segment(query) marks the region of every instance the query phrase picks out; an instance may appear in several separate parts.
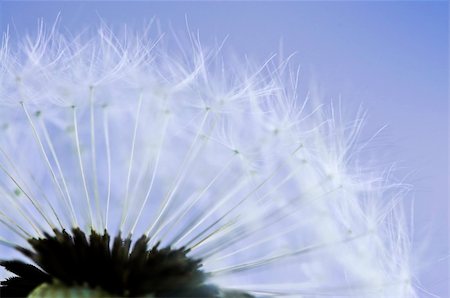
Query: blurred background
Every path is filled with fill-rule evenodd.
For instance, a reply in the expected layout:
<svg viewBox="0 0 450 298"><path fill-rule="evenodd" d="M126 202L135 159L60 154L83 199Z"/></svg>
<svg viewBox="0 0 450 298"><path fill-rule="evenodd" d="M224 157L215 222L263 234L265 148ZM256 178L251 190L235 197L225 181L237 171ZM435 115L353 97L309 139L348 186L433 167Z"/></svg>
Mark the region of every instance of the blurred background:
<svg viewBox="0 0 450 298"><path fill-rule="evenodd" d="M395 164L395 179L414 186L405 199L405 204L412 215L413 265L421 288L420 297L449 297L449 268L448 263L449 249L448 128L448 82L449 56L448 2L440 2L269 2L122 2L80 2L0 1L0 28L3 33L9 28L12 39L20 38L28 32L35 32L39 17L51 25L60 14L60 27L73 32L104 22L113 26L124 24L139 29L153 17L158 19L164 31L186 32L186 18L191 30L198 30L205 45L227 38L225 50L261 63L276 53L283 53L286 57L295 52L292 63L300 66L301 79L300 88L305 94L313 85L325 103L340 100L350 120L360 106L369 113L361 141L368 140L383 126L388 125L371 143L367 159L376 159L381 171Z"/></svg>

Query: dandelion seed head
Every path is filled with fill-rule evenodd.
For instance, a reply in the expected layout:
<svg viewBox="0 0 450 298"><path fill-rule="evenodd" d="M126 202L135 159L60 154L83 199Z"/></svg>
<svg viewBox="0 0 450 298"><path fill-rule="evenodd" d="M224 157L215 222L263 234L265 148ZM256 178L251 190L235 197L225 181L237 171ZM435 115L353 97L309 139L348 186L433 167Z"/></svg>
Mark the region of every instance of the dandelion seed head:
<svg viewBox="0 0 450 298"><path fill-rule="evenodd" d="M369 173L361 167L358 154L363 115L358 115L357 120L346 122L339 107L315 105L309 98L302 98L298 91L299 74L288 67L288 61L277 63L271 58L258 68L248 62L238 63L229 61L219 47L208 49L194 35L189 35L191 41L175 51L166 44L167 36L163 34L137 33L118 34L106 27L74 36L59 33L55 26L49 29L40 23L36 37L28 37L15 47L5 35L0 52L0 243L4 245L4 256L24 259L15 248L33 249L32 242L79 230L87 235L121 235L135 244L141 236L148 237L148 249L157 246L174 250L186 249L187 260L198 260L206 279L201 285L211 285L230 295L314 297L324 295L370 297L414 297L409 256L410 247L401 204L401 186L391 185L382 174Z"/></svg>

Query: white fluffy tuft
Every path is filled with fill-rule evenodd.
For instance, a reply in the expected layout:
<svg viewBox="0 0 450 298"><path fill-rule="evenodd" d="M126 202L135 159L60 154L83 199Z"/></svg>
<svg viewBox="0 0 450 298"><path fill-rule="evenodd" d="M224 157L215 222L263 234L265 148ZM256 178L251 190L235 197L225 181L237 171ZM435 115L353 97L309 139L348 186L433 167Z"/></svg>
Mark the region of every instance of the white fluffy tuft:
<svg viewBox="0 0 450 298"><path fill-rule="evenodd" d="M189 40L176 50L166 42L163 35L127 33L119 36L106 27L76 36L61 35L54 27L47 31L41 23L35 39L30 37L15 45L5 36L0 52L0 243L6 245L2 252L12 253L11 245L26 245L26 238L38 237L54 228L70 229L75 226L94 230L150 235L153 243L161 240L163 245L190 246L192 256L202 258L205 272L211 272L211 280L225 288L237 288L259 296L332 297L414 297L409 256L410 246L400 199L403 187L389 184L386 177L366 170L358 158L361 120L345 122L337 110L316 105L307 99L300 98L297 92L298 74L289 70L287 62L277 64L271 59L258 68L246 63L231 62L216 48L207 51L195 36L188 35Z"/></svg>

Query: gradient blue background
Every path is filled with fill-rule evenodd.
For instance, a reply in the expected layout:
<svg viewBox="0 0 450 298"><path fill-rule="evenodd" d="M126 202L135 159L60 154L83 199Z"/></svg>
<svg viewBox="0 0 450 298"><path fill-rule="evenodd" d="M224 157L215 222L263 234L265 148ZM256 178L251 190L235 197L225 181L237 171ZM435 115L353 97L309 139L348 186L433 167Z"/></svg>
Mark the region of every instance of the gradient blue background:
<svg viewBox="0 0 450 298"><path fill-rule="evenodd" d="M301 65L301 87L305 90L313 83L318 85L325 102L342 97L344 109L354 110L361 104L368 112L368 120L362 139L366 139L386 123L389 127L372 143L381 168L396 163L398 179L414 185L414 189L405 201L414 203L414 248L419 280L425 289L440 297L448 297L449 272L448 265L449 246L448 137L448 50L448 2L159 2L9 2L0 2L0 28L3 33L9 23L13 36L33 32L40 17L50 24L61 11L61 26L74 31L99 23L99 16L108 24L116 25L124 23L138 27L156 15L164 29L169 29L169 23L177 33L186 29L185 14L192 30L198 29L205 43L229 36L227 46L241 56L245 54L260 61L277 52L282 41L284 54L297 53L293 61ZM420 297L433 297L424 292L420 292Z"/></svg>

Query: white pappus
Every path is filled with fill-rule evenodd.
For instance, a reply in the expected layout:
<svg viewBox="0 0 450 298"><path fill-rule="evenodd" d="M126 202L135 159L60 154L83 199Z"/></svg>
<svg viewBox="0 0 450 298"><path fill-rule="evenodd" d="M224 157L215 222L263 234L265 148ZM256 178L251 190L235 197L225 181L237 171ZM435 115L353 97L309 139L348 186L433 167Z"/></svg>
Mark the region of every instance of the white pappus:
<svg viewBox="0 0 450 298"><path fill-rule="evenodd" d="M65 230L71 236L77 228L87 235L106 232L113 237L119 234L135 243L142 235L147 236L148 247L186 249L185 261L198 260L204 279L195 286L214 285L211 297L272 296L317 297L414 297L408 234L401 205L402 186L388 182L389 174L371 173L359 158L359 137L363 116L347 123L340 115L340 109L318 105L298 95L298 73L290 70L288 61L277 63L272 58L259 67L225 58L218 45L209 50L200 44L198 37L188 34L188 42L150 32L117 34L104 27L75 36L59 33L55 27L47 30L41 25L35 37L16 41L5 35L0 52L0 226L1 259L23 259L51 275L44 262L23 258L17 250L18 246L31 251L37 247L29 240L50 238ZM66 284L57 275L53 275L54 288L99 287L112 295L132 295L134 289L112 292L91 280ZM160 297L164 295L155 290L144 294ZM166 42L167 38L179 44L178 49ZM4 269L2 277L10 276Z"/></svg>

